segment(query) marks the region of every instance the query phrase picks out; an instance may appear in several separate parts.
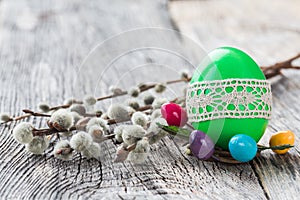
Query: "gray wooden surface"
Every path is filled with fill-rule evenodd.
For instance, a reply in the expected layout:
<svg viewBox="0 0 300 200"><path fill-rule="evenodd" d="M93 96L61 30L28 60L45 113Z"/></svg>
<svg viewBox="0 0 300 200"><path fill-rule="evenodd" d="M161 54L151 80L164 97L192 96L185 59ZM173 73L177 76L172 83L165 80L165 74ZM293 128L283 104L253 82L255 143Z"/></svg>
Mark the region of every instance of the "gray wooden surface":
<svg viewBox="0 0 300 200"><path fill-rule="evenodd" d="M107 93L109 85L114 84L125 89L142 81L159 81L176 78L181 67L193 69L203 55L204 51L187 37L165 30L151 32L143 29L122 34L104 43L91 54L88 60L81 65L91 49L112 36L133 29L147 27L157 27L179 30L202 44L205 50L210 50L221 45L231 45L236 46L248 52L262 65L267 65L294 55L300 51L298 1L277 1L265 0L260 2L244 1L194 1L134 0L95 0L91 1L69 0L43 0L19 1L1 0L0 5L0 111L19 114L22 108L36 109L36 104L41 101L47 101L54 105L61 103L65 98L72 96L80 97L87 93L99 96ZM248 164L234 165L199 161L194 158L185 156L179 142L166 138L160 143L152 147L150 157L144 165L133 165L129 162L118 164L112 162L116 147L109 141L102 145L103 154L100 161L82 159L78 154L71 162L62 162L54 159L50 150L43 156L33 156L26 152L23 146L16 143L10 134L15 123L0 128L0 199L7 199L188 199L297 199L300 193L300 182L299 139L296 140L296 146L288 155L278 156L269 151ZM274 101L273 118L261 143L266 143L273 132L290 128L299 136L299 84L300 72L286 71L284 77L273 84ZM166 94L171 98L181 94L177 85L169 87ZM45 121L33 117L30 121L41 127L45 126ZM155 48L143 48L137 51L129 51L136 48L148 46L152 43ZM112 102L106 101L98 105L104 108ZM122 97L112 101L123 101Z"/></svg>

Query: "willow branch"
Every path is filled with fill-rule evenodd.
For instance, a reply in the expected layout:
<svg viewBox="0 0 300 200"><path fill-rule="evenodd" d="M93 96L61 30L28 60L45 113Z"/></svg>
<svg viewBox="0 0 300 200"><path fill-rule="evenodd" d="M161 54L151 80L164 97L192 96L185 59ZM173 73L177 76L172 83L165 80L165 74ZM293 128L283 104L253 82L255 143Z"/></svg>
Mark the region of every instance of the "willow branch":
<svg viewBox="0 0 300 200"><path fill-rule="evenodd" d="M126 95L129 93L126 91L121 91L120 93L108 95L106 96L96 98L97 101L100 101L117 97ZM146 91L155 87L156 84L144 84L140 86L139 87L141 93ZM183 82L187 82L191 80L191 78L186 78L188 79L180 79L168 81L167 80L166 84L171 84ZM65 105L61 105L55 106L50 108L50 110L56 110L62 108L68 108L73 104L67 104ZM77 100L73 103L78 104L83 104L83 102L81 101L77 101Z"/></svg>
<svg viewBox="0 0 300 200"><path fill-rule="evenodd" d="M72 131L77 130L76 126L72 126L72 127L67 130L68 129L64 130L58 130L54 128L38 129L34 129L33 131L33 135L36 136L45 136L50 135L61 132L68 132Z"/></svg>
<svg viewBox="0 0 300 200"><path fill-rule="evenodd" d="M300 54L298 54L293 57L281 62L279 62L269 66L262 66L260 67L267 79L269 79L278 75L281 75L283 69L293 69L300 70L300 66L296 66L292 64L292 62L300 58ZM13 121L16 121L21 120L27 118L31 116L50 117L52 116L50 115L36 112L26 109L24 109L25 115L19 116L12 118L6 122L2 123L3 124ZM107 99L115 98L115 97L127 95L129 93L126 91L121 91L120 93L116 94L109 95L97 98L97 101L101 101ZM140 91L143 92L153 88L157 85L155 84L143 84L139 86ZM165 82L167 84L171 84L183 82L188 82L191 80L191 76L190 78L173 80ZM50 110L57 110L63 108L68 108L73 104L68 104L64 105L60 105L51 107ZM76 104L83 104L83 101L74 100L73 103ZM86 116L91 117L96 116L94 117L99 117L98 115L90 114L86 114ZM111 119L108 123L112 124L116 123L118 123ZM142 111L144 110L139 110Z"/></svg>
<svg viewBox="0 0 300 200"><path fill-rule="evenodd" d="M281 62L275 63L276 64L265 67L267 66L262 66L261 68L267 79L269 79L278 75L281 75L283 69L294 69L299 70L300 68L300 66L296 66L292 64L292 62L300 58L300 54L297 54L297 55L291 58Z"/></svg>
<svg viewBox="0 0 300 200"><path fill-rule="evenodd" d="M34 116L47 117L51 117L51 115L42 113L35 112L28 109L23 109L23 112L29 115L30 116Z"/></svg>

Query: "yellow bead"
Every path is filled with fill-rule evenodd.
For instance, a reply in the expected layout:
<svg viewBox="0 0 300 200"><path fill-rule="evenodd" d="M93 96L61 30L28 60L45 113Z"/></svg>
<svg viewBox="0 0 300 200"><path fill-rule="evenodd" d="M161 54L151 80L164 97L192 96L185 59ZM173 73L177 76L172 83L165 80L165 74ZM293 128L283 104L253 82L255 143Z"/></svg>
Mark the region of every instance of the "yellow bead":
<svg viewBox="0 0 300 200"><path fill-rule="evenodd" d="M293 132L289 130L285 131L280 131L275 134L270 138L269 144L272 148L272 146L289 145L294 145L295 140L295 136ZM282 150L274 150L272 151L278 154L284 154L288 152L289 150L289 148Z"/></svg>

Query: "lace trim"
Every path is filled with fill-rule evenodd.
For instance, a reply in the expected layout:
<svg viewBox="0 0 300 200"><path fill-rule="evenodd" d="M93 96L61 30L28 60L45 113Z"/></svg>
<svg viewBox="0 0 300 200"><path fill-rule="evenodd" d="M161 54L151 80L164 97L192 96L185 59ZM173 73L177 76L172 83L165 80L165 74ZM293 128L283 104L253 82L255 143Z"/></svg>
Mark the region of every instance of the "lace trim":
<svg viewBox="0 0 300 200"><path fill-rule="evenodd" d="M249 79L224 79L226 80L207 81L203 81L191 84L187 91L186 105L190 123L191 122L198 122L223 118L259 118L270 119L271 115L272 98L271 87L269 82L265 80Z"/></svg>

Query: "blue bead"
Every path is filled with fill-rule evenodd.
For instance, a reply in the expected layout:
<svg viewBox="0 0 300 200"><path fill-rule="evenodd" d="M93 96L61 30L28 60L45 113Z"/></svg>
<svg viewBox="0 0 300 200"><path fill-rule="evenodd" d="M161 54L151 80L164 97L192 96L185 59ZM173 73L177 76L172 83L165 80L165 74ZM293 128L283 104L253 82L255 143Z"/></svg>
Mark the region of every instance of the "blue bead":
<svg viewBox="0 0 300 200"><path fill-rule="evenodd" d="M233 158L241 162L247 162L253 159L255 156L257 152L257 145L255 140L249 136L243 134L239 134L232 137L229 142L229 150Z"/></svg>

